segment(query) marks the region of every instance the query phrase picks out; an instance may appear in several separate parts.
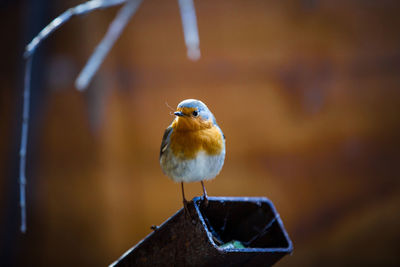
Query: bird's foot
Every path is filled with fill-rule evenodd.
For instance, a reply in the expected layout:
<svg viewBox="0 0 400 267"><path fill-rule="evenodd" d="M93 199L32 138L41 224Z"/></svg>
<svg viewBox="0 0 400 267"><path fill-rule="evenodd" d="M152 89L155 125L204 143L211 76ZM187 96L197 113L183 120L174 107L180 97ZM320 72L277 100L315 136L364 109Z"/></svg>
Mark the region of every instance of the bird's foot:
<svg viewBox="0 0 400 267"><path fill-rule="evenodd" d="M202 180L201 183L203 190L203 202L205 207L208 207L208 197L206 189Z"/></svg>
<svg viewBox="0 0 400 267"><path fill-rule="evenodd" d="M203 203L205 207L208 207L209 202L208 199L207 195L203 195Z"/></svg>
<svg viewBox="0 0 400 267"><path fill-rule="evenodd" d="M183 201L184 208L184 212L185 216L188 215L190 216L189 210L187 204L188 206L188 202L185 198Z"/></svg>

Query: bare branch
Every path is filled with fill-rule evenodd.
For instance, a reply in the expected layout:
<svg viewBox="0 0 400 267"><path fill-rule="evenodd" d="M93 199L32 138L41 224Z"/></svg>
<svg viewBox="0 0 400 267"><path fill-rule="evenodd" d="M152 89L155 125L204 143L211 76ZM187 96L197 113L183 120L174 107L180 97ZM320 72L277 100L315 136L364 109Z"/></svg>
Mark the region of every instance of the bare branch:
<svg viewBox="0 0 400 267"><path fill-rule="evenodd" d="M178 0L181 16L184 34L185 41L187 49L187 54L188 58L194 61L198 60L200 57L199 38L196 17L195 9L194 5L193 0Z"/></svg>
<svg viewBox="0 0 400 267"><path fill-rule="evenodd" d="M56 18L39 33L26 47L24 55L26 59L24 83L23 102L22 127L21 133L20 156L19 176L20 194L20 199L19 203L21 211L21 224L20 229L22 233L25 233L27 228L26 219L26 160L28 137L29 119L30 97L30 87L32 63L32 57L36 49L40 44L41 42L62 25L68 21L71 17L87 13L99 9L106 8L126 2L126 0L92 0L69 9Z"/></svg>
<svg viewBox="0 0 400 267"><path fill-rule="evenodd" d="M20 189L20 197L21 219L21 224L20 229L22 233L26 233L26 195L25 191L26 187L26 157L27 145L29 122L30 96L30 85L32 62L32 57L29 57L26 62L25 70L23 98L22 128L21 136L20 153L19 151L20 159L19 181Z"/></svg>
<svg viewBox="0 0 400 267"><path fill-rule="evenodd" d="M30 85L32 62L32 57L39 45L51 34L74 16L76 16L91 12L98 9L102 9L125 3L118 13L116 17L110 25L108 30L103 39L96 48L78 77L75 83L78 90L84 90L88 85L101 64L139 6L143 0L91 0L69 9L56 18L39 33L26 47L24 55L26 59L23 104L22 130L21 137L19 182L20 188L21 226L21 232L26 233L26 198L25 194L26 188L26 156L28 136L30 95ZM179 3L188 58L192 60L196 60L200 59L199 39L195 12L193 0L178 0Z"/></svg>
<svg viewBox="0 0 400 267"><path fill-rule="evenodd" d="M116 17L112 22L109 27L107 32L103 39L96 48L89 59L87 63L81 72L76 80L75 85L77 89L81 91L86 89L92 78L116 41L119 37L127 24L143 0L129 0L120 10Z"/></svg>
<svg viewBox="0 0 400 267"><path fill-rule="evenodd" d="M33 39L26 47L24 55L25 58L30 57L34 52L40 43L45 39L52 33L61 26L68 21L71 17L91 12L98 9L102 9L121 4L127 1L125 0L92 0L81 4L69 9L56 18L49 24L39 32L39 34L35 37Z"/></svg>

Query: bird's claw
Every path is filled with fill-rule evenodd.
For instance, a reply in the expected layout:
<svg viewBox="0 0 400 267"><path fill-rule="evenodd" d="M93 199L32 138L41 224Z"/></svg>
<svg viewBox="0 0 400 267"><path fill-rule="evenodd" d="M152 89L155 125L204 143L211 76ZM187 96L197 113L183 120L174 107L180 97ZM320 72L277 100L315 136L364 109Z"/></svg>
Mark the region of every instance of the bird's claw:
<svg viewBox="0 0 400 267"><path fill-rule="evenodd" d="M183 201L184 209L185 216L186 214L190 216L189 210L187 204L188 206L188 202L185 198Z"/></svg>
<svg viewBox="0 0 400 267"><path fill-rule="evenodd" d="M203 196L203 203L205 207L208 207L209 202L207 196Z"/></svg>

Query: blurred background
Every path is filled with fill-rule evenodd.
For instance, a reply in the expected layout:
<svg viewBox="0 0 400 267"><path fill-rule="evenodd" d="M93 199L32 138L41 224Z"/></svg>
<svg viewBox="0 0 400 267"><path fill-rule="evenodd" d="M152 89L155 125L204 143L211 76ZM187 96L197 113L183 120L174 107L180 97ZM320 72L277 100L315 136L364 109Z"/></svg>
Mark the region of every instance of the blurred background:
<svg viewBox="0 0 400 267"><path fill-rule="evenodd" d="M273 201L294 244L294 253L282 259L276 266L399 266L400 216L400 21L398 1L257 0L195 1L202 56L196 63L187 59L177 1L145 0L108 56L87 92L81 93L74 88L74 81L119 8L111 8L73 19L42 44L34 58L32 81L32 99L27 171L28 231L26 235L19 234L18 178L18 157L22 103L23 65L23 47L50 21L68 8L80 3L76 0L38 1L1 1L0 15L2 19L0 90L0 266L104 266L111 263L148 234L151 225L160 224L182 207L180 186L162 174L158 159L162 134L173 118L166 102L174 108L182 99L196 98L205 102L214 113L227 139L227 156L223 170L215 180L205 183L209 194L215 196L265 196ZM201 185L197 183L185 186L188 198L201 195Z"/></svg>

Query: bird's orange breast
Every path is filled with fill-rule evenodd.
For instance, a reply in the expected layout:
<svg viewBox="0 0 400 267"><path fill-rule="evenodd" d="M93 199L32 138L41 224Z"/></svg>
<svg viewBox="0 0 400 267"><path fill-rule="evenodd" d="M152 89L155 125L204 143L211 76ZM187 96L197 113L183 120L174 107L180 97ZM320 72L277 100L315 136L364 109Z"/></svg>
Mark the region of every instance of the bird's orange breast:
<svg viewBox="0 0 400 267"><path fill-rule="evenodd" d="M211 121L203 121L190 118L179 118L172 124L173 130L170 137L170 148L176 157L183 159L194 159L199 151L203 151L209 155L216 155L220 154L223 148L223 141L222 134L218 128L213 125Z"/></svg>

